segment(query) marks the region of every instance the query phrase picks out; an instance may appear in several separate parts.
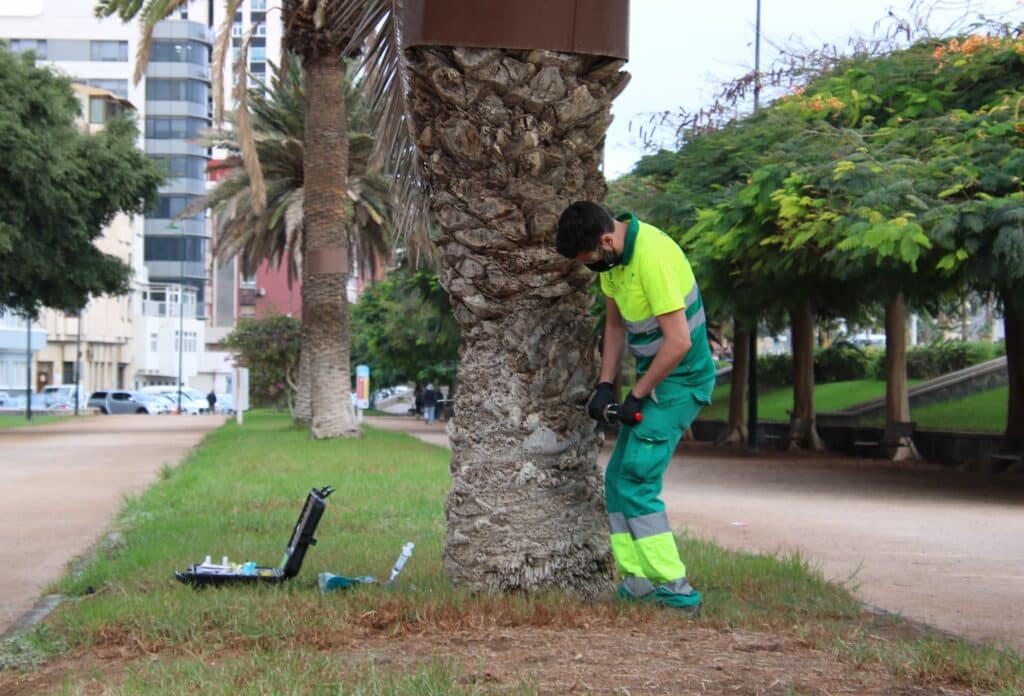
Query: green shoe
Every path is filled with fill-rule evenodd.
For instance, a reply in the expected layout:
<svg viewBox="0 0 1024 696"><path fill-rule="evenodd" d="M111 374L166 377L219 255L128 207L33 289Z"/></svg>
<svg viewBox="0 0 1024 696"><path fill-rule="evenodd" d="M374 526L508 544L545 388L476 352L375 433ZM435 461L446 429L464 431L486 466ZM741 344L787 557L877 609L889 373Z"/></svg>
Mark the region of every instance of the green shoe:
<svg viewBox="0 0 1024 696"><path fill-rule="evenodd" d="M648 602L676 610L688 618L696 618L700 616L702 601L701 593L696 590L686 594L678 594L659 587L655 591L639 596L633 594L624 584L620 584L617 589L617 595L621 600Z"/></svg>

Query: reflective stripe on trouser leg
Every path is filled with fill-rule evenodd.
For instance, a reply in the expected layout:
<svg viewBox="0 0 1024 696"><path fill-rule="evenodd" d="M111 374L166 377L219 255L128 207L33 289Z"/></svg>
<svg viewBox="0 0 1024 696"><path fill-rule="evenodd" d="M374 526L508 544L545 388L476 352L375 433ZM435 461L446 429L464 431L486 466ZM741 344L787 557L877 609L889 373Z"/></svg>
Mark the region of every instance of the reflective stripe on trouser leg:
<svg viewBox="0 0 1024 696"><path fill-rule="evenodd" d="M606 509L608 513L610 533L610 546L619 571L623 577L639 576L643 573L636 553L633 547L634 542L623 513L621 489L621 464L626 438L622 438L617 443L605 472L605 491Z"/></svg>
<svg viewBox="0 0 1024 696"><path fill-rule="evenodd" d="M634 541L634 547L643 575L657 586L684 578L686 577L686 568L679 556L675 540L669 525L666 513L661 511L626 520Z"/></svg>
<svg viewBox="0 0 1024 696"><path fill-rule="evenodd" d="M682 433L693 421L700 409L691 389L665 379L658 387L658 403L648 398L643 401L643 422L635 426L622 428L615 452L622 455L618 467L619 482L615 489L620 497L618 501L624 514L642 576L648 580L653 589L661 589L674 594L689 594L692 589L686 579L686 568L679 556L678 549L668 522L664 504L659 498L662 488L662 478ZM643 593L634 592L629 583L623 583L636 597ZM636 583L639 591L643 583Z"/></svg>

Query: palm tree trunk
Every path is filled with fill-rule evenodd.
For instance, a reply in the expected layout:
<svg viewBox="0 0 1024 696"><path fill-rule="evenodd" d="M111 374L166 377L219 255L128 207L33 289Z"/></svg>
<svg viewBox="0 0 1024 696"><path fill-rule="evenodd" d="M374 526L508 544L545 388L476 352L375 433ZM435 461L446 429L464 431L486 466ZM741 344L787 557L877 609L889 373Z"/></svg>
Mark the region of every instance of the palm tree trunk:
<svg viewBox="0 0 1024 696"><path fill-rule="evenodd" d="M344 68L339 51L325 51L305 57L305 142L312 145L304 149L304 196L303 211L307 252L304 256L303 321L309 332L309 372L311 380L312 436L317 439L357 435L360 431L350 401L351 384L349 364L348 312L346 291L348 271L346 224L346 180L348 171L344 90Z"/></svg>
<svg viewBox="0 0 1024 696"><path fill-rule="evenodd" d="M794 404L791 416L790 444L794 445L798 444L814 450L822 450L824 446L816 431L815 421L813 357L814 338L813 333L813 316L809 299L804 298L790 308L792 348L793 354L793 374Z"/></svg>
<svg viewBox="0 0 1024 696"><path fill-rule="evenodd" d="M1006 289L1000 293L1004 304L1004 319L1009 391L1007 421L1003 444L1003 452L1010 453L1024 454L1024 306L1020 302L1020 290L1015 294L1013 289Z"/></svg>
<svg viewBox="0 0 1024 696"><path fill-rule="evenodd" d="M727 432L718 442L730 444L746 444L748 434L745 409L747 384L749 373L749 332L739 320L734 320L733 339L733 358L730 382L731 386L729 406L729 420Z"/></svg>
<svg viewBox="0 0 1024 696"><path fill-rule="evenodd" d="M310 356L312 349L309 338L309 324L303 320L300 341L300 352L294 419L296 423L309 427L312 423L311 364Z"/></svg>
<svg viewBox="0 0 1024 696"><path fill-rule="evenodd" d="M433 192L431 208L442 229L437 239L444 263L441 278L463 333L455 417L450 426L452 488L448 498L444 566L454 582L483 590L536 590L555 587L583 596L601 595L611 588L611 570L600 470L595 462L599 441L583 407L597 374L589 314L591 273L556 255L552 239L559 214L572 200L601 200L606 189L600 167L611 102L626 81L619 61L543 51L448 48L415 48L407 50L412 72L410 106L413 130Z"/></svg>

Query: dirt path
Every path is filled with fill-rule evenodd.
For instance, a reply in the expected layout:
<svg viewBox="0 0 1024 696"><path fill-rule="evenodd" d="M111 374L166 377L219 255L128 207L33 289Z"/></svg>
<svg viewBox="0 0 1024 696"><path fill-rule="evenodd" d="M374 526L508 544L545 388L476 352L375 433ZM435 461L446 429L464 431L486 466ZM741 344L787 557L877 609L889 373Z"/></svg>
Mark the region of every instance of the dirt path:
<svg viewBox="0 0 1024 696"><path fill-rule="evenodd" d="M97 540L120 506L124 494L137 493L156 480L163 464L175 465L206 433L225 422L221 416L129 416L71 418L52 425L0 430L0 618L0 635L33 604L48 583L58 578L69 561L86 551Z"/></svg>
<svg viewBox="0 0 1024 696"><path fill-rule="evenodd" d="M664 496L673 524L728 548L770 552L798 550L822 569L828 579L850 583L862 601L957 634L992 643L1007 643L1024 653L1024 477L987 478L928 466L897 466L884 462L772 452L754 457L700 443L685 443L666 476ZM444 424L426 425L410 418L367 418L372 426L405 431L433 444L448 445ZM601 455L605 462L611 451L606 447Z"/></svg>

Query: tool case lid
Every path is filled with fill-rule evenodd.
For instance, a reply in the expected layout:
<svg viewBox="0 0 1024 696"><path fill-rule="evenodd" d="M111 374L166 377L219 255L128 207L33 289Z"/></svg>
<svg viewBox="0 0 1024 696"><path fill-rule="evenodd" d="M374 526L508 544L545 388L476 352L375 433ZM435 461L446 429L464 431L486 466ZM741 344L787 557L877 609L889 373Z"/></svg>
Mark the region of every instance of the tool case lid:
<svg viewBox="0 0 1024 696"><path fill-rule="evenodd" d="M295 526L279 566L283 576L289 578L295 577L299 572L309 546L315 545L316 541L314 534L325 509L325 500L334 490L330 485L319 488L311 488Z"/></svg>

